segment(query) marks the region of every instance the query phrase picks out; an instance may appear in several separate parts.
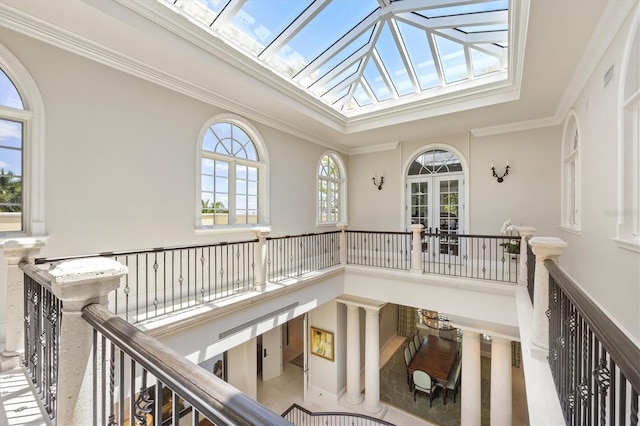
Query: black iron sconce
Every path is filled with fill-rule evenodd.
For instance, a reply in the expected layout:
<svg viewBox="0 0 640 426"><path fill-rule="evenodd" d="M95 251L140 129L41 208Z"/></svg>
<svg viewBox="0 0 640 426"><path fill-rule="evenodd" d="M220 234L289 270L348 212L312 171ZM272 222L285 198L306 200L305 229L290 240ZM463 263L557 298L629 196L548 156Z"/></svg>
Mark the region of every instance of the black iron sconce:
<svg viewBox="0 0 640 426"><path fill-rule="evenodd" d="M372 181L374 185L375 186L379 189L377 190L381 190L384 183L384 177L382 176L381 175L379 183L376 183L376 181L375 177L376 176L372 177Z"/></svg>
<svg viewBox="0 0 640 426"><path fill-rule="evenodd" d="M491 169L493 177L497 178L497 182L500 183L501 183L504 181L504 177L508 175L509 169L510 167L507 160L507 162L504 174L503 174L500 176L497 174L494 166L493 163Z"/></svg>

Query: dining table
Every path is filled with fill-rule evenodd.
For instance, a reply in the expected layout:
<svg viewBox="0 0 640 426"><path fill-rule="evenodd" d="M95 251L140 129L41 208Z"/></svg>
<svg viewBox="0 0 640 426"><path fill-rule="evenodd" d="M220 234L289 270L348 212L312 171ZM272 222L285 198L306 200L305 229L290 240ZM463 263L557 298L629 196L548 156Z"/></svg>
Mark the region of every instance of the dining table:
<svg viewBox="0 0 640 426"><path fill-rule="evenodd" d="M444 390L448 382L448 378L456 360L460 346L457 340L450 340L433 335L427 335L418 349L408 366L410 381L410 388L413 389L413 371L420 370L426 372L432 379L440 384ZM446 405L446 390L443 394L443 401Z"/></svg>

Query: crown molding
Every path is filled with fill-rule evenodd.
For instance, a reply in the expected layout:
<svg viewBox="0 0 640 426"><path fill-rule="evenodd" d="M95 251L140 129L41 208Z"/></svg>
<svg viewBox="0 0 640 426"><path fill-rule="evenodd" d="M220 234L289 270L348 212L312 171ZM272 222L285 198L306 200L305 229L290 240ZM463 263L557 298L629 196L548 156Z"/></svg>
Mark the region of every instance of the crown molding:
<svg viewBox="0 0 640 426"><path fill-rule="evenodd" d="M474 129L470 129L472 134L477 137L482 137L500 134L517 132L559 125L563 121L555 117L546 118L524 121L516 122L500 125Z"/></svg>
<svg viewBox="0 0 640 426"><path fill-rule="evenodd" d="M378 152L387 151L391 151L397 149L401 141L394 141L396 142L391 142L384 144L378 144L378 145L362 147L350 149L348 153L350 155L358 155Z"/></svg>

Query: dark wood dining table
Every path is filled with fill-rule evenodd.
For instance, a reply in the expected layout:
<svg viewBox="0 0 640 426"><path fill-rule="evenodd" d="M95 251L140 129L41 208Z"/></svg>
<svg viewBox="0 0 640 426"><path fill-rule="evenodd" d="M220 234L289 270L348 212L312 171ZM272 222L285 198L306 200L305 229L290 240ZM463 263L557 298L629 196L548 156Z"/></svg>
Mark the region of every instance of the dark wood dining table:
<svg viewBox="0 0 640 426"><path fill-rule="evenodd" d="M449 374L455 362L459 349L459 342L446 339L433 335L427 335L420 347L408 366L409 372L411 389L413 389L413 371L418 370L426 372L434 380L441 384L445 390L448 380ZM443 400L446 405L446 390L443 394Z"/></svg>

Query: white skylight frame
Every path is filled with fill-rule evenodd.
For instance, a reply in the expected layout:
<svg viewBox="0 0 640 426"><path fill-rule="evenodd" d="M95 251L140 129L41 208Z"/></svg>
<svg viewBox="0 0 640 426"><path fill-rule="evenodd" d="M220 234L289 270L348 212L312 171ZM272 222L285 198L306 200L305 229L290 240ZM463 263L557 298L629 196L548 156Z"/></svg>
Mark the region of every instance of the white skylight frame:
<svg viewBox="0 0 640 426"><path fill-rule="evenodd" d="M377 0L378 9L357 24L351 32L320 55L316 63L290 77L272 69L263 59L271 57L290 40L328 4L331 0L316 0L265 49L253 55L248 54L214 30L229 24L247 2L232 0L211 27L202 23L206 20L182 13L170 0L158 0L152 8L151 3L134 0L119 0L125 4L134 4L147 11L144 15L152 18L167 28L200 45L207 44L208 50L235 65L246 64L245 72L266 82L340 125L346 134L377 127L394 122L403 122L517 99L519 95L529 6L529 0L507 1L509 12L485 12L482 16L475 14L464 24L467 29L471 26L495 25L496 21L508 20L508 35L503 31L496 33L470 32L465 34L446 26L461 25L460 17L452 16L430 19L428 36L432 42L438 37L454 38L465 43L466 76L465 80L450 82L404 96L392 95L390 100L376 101L373 95L374 89L368 84L354 85L354 76L324 92L330 96L343 90L348 90L351 97L355 95L355 89L374 99L369 106L348 110L341 108L352 100L344 98L332 104L327 103L306 87L303 80L336 52L358 37L371 31L371 39L375 43L380 34L378 27L392 16L394 20L388 27L393 34L398 51L406 65L411 59L399 42L397 26L425 20L411 12L416 7L424 7L424 0ZM471 66L469 48L479 42L486 47L488 42L504 44L509 53L500 58L499 71L477 76ZM340 64L315 83L320 84L355 64L359 66L355 81L363 75L362 57L380 68L380 55L370 46L364 46L351 52L351 59ZM452 4L474 6L491 0L435 0L428 2L428 9ZM418 76L408 71L411 84L419 88ZM392 88L391 78L380 72L386 86ZM438 79L440 83L446 77L438 65ZM436 53L433 42L428 46L432 53ZM203 3L190 1L189 6ZM491 49L497 50L496 45L489 45ZM215 17L213 11L207 19ZM220 0L224 5L228 0Z"/></svg>

